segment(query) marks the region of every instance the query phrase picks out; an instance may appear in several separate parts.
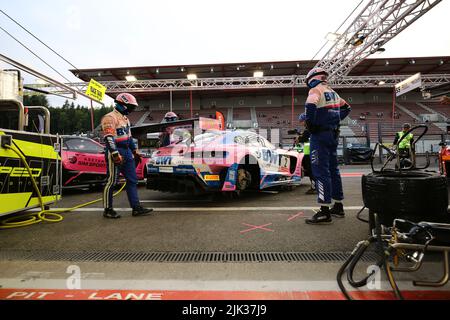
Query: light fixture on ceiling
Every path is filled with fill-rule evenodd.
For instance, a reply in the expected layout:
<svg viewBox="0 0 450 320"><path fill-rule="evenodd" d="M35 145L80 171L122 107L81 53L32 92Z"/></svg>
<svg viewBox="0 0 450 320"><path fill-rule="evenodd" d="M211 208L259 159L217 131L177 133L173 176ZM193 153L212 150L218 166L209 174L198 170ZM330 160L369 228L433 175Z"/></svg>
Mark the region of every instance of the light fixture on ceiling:
<svg viewBox="0 0 450 320"><path fill-rule="evenodd" d="M156 74L159 74L159 68L156 69Z"/></svg>
<svg viewBox="0 0 450 320"><path fill-rule="evenodd" d="M412 59L408 62L411 64L415 64L417 62L413 59Z"/></svg>
<svg viewBox="0 0 450 320"><path fill-rule="evenodd" d="M182 72L184 72L184 67L181 67L180 70Z"/></svg>
<svg viewBox="0 0 450 320"><path fill-rule="evenodd" d="M272 70L273 70L274 67L272 63L270 66L271 71Z"/></svg>
<svg viewBox="0 0 450 320"><path fill-rule="evenodd" d="M378 53L376 54L380 54L386 51L386 49L381 47L376 48L372 49L370 53L373 54Z"/></svg>
<svg viewBox="0 0 450 320"><path fill-rule="evenodd" d="M367 36L363 35L356 34L346 43L355 46L359 46L363 44L366 37Z"/></svg>
<svg viewBox="0 0 450 320"><path fill-rule="evenodd" d="M128 76L130 73L128 69L126 73Z"/></svg>
<svg viewBox="0 0 450 320"><path fill-rule="evenodd" d="M210 69L211 74L212 73L214 72L214 68L212 66Z"/></svg>
<svg viewBox="0 0 450 320"><path fill-rule="evenodd" d="M190 80L195 80L197 79L197 75L192 73L188 74L187 75L187 79Z"/></svg>
<svg viewBox="0 0 450 320"><path fill-rule="evenodd" d="M381 86L386 84L386 82L381 80L382 81L377 82L379 83L377 84Z"/></svg>
<svg viewBox="0 0 450 320"><path fill-rule="evenodd" d="M336 42L341 35L341 34L338 33L328 32L325 38L327 40L332 42Z"/></svg>
<svg viewBox="0 0 450 320"><path fill-rule="evenodd" d="M444 63L445 62L441 59L439 62L439 65L443 65Z"/></svg>
<svg viewBox="0 0 450 320"><path fill-rule="evenodd" d="M239 71L240 69L239 65L238 67L237 65L236 70Z"/></svg>
<svg viewBox="0 0 450 320"><path fill-rule="evenodd" d="M297 61L296 67L299 68L300 66L300 65Z"/></svg>
<svg viewBox="0 0 450 320"><path fill-rule="evenodd" d="M258 78L263 77L264 75L263 71L261 70L256 70L258 71L254 71L253 76L253 77Z"/></svg>
<svg viewBox="0 0 450 320"><path fill-rule="evenodd" d="M130 81L129 82L133 81L137 81L137 78L133 75L128 75L126 76L125 77L126 81Z"/></svg>
<svg viewBox="0 0 450 320"><path fill-rule="evenodd" d="M387 66L389 65L389 61L386 60L385 63L386 67Z"/></svg>

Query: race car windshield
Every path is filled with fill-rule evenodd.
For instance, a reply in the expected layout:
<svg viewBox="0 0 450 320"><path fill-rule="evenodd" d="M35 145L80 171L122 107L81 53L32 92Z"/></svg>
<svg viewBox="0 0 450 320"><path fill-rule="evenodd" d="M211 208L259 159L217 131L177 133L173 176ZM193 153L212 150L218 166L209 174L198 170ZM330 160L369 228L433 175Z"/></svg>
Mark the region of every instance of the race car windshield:
<svg viewBox="0 0 450 320"><path fill-rule="evenodd" d="M198 135L194 137L194 144L198 146L208 144L212 142L218 138L218 137L222 137L224 134L224 132L222 131L211 131L206 133Z"/></svg>
<svg viewBox="0 0 450 320"><path fill-rule="evenodd" d="M63 149L73 151L91 153L99 153L103 151L103 148L99 145L87 139L68 139L64 141Z"/></svg>

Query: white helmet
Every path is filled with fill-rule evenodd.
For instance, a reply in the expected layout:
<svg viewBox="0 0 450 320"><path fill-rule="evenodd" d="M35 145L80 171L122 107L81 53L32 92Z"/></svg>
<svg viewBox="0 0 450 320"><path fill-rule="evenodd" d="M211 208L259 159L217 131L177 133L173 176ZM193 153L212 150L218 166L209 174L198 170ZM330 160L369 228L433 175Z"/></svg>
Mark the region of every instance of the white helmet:
<svg viewBox="0 0 450 320"><path fill-rule="evenodd" d="M312 80L318 80L325 81L329 74L328 73L325 69L318 67L311 69L308 73L305 80L306 84L309 85Z"/></svg>

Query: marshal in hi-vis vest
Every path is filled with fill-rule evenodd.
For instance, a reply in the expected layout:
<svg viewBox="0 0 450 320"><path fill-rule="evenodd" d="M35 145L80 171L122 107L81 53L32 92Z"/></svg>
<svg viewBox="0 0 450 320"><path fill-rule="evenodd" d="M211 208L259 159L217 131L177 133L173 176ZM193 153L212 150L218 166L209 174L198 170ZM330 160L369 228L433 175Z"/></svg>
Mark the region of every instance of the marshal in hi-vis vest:
<svg viewBox="0 0 450 320"><path fill-rule="evenodd" d="M406 149L410 148L410 144L412 139L413 139L413 134L411 133L409 133L400 143L398 147L400 148L398 149ZM399 140L403 137L404 133L405 132L401 131L397 133L399 136Z"/></svg>

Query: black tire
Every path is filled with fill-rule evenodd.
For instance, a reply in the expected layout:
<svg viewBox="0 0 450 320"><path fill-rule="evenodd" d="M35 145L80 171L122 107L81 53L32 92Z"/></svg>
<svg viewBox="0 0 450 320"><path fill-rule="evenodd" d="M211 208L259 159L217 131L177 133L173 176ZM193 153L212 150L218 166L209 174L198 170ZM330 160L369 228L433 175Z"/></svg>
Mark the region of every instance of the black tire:
<svg viewBox="0 0 450 320"><path fill-rule="evenodd" d="M362 192L364 204L371 212L377 213L381 224L388 226L392 225L393 220L397 218L409 220L415 222L424 221L443 222L447 220L449 216L447 212L448 200L447 179L444 177L435 173L419 171L388 171L380 173L370 173L362 177Z"/></svg>

